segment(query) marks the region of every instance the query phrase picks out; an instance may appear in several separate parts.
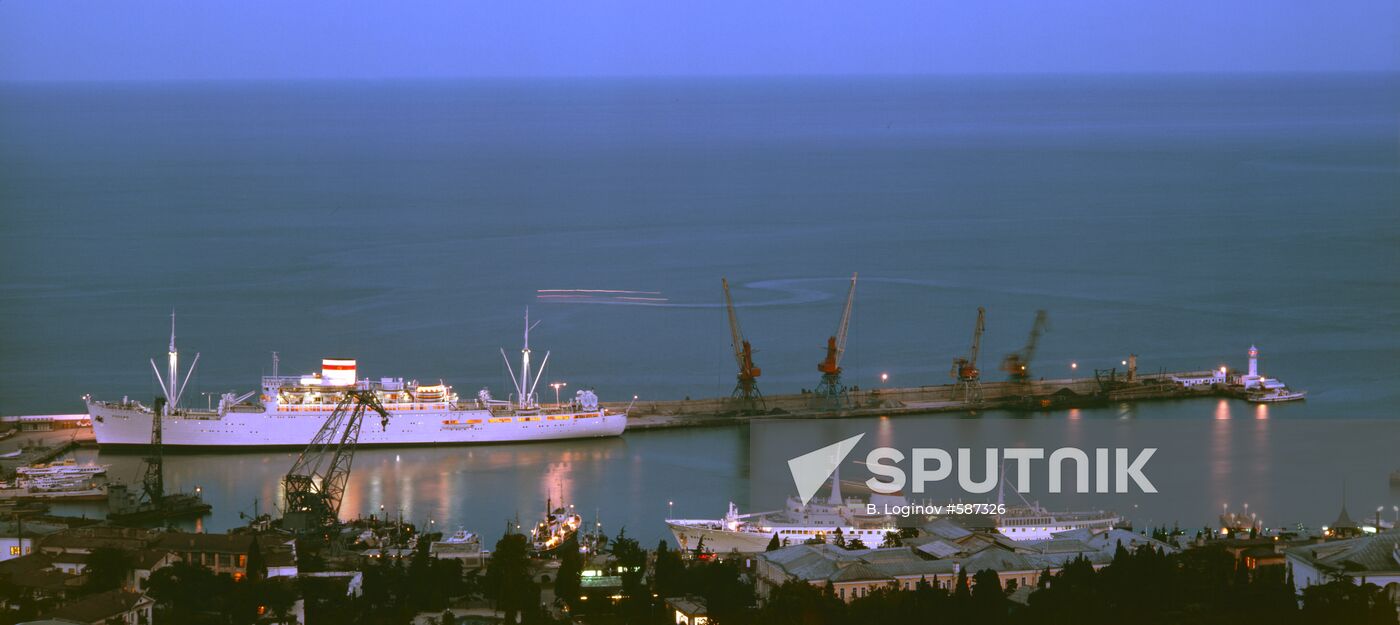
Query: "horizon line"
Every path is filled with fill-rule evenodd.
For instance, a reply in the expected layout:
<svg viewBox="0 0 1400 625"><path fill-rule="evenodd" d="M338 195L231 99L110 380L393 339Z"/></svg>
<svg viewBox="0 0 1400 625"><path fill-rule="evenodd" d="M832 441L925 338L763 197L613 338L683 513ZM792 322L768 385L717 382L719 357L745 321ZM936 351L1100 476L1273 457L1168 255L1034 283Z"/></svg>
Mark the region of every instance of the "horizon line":
<svg viewBox="0 0 1400 625"><path fill-rule="evenodd" d="M1107 78L1145 76L1190 77L1277 77L1300 76L1400 76L1400 68L1394 69L1304 69L1250 70L1160 70L1033 71L829 73L823 72L774 73L612 74L500 74L421 76L332 76L274 77L262 76L196 77L190 76L98 78L14 78L0 77L0 84L101 84L134 83L158 84L171 83L326 83L349 82L372 83L409 82L525 81L548 80L693 80L716 79L791 79L804 78L837 79L940 78L1005 78L1102 77Z"/></svg>

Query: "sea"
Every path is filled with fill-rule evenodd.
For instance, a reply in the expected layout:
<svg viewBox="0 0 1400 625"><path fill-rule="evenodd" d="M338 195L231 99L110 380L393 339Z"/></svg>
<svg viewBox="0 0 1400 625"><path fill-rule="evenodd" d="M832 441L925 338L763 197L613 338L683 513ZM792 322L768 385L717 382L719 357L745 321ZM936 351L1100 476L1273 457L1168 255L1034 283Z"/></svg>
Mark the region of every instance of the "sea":
<svg viewBox="0 0 1400 625"><path fill-rule="evenodd" d="M221 393L251 391L279 355L281 374L316 372L322 357L358 358L360 375L449 382L463 395L513 392L502 356L518 359L526 310L534 322L531 349L551 354L541 385L561 381L565 396L585 387L614 402L729 396L736 373L720 282L727 278L767 394L814 388L827 337L835 334L852 274L859 273L843 365L846 384L868 388L947 384L951 359L967 352L978 306L988 310L981 368L993 380L1000 357L1024 346L1037 309L1050 316L1032 366L1036 378L1087 377L1136 355L1140 372L1245 368L1247 349L1258 346L1262 372L1308 392L1306 401L1258 408L1237 400L1202 399L1041 413L950 413L896 418L949 425L961 442L1049 444L1084 428L1118 431L1122 444L1201 451L1156 458L1159 473L1205 471L1212 488L1187 483L1114 506L1140 524L1206 525L1242 506L1276 524L1326 525L1346 502L1353 517L1391 513L1400 497L1386 479L1400 464L1400 136L1400 74L635 78L425 81L0 83L0 415L82 413L82 396L149 399L159 391L147 359L164 358L173 310L183 363L200 356L182 403L204 407ZM748 426L630 433L613 440L360 451L341 515L392 514L440 529L466 528L493 537L516 519L531 523L551 501L572 504L590 522L653 542L667 536L664 517L714 518L747 496L754 461ZM276 507L293 452L170 456L168 484L200 488L215 508L198 526L216 532ZM79 458L109 464L114 477L135 479L141 458L84 449Z"/></svg>

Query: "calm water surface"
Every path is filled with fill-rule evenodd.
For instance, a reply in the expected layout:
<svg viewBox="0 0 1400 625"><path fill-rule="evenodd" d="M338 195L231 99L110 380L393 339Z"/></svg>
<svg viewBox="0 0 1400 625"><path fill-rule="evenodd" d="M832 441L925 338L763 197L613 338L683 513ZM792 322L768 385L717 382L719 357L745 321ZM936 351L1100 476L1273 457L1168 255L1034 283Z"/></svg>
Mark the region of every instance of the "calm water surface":
<svg viewBox="0 0 1400 625"><path fill-rule="evenodd" d="M322 356L356 356L363 375L445 379L467 394L486 384L506 394L498 347L515 348L523 307L541 319L534 347L553 350L548 378L596 388L604 398L727 395L733 369L717 282L728 276L769 393L810 389L850 271L862 272L845 365L849 382L873 387L883 371L898 385L943 383L951 357L965 349L977 305L988 307L987 364L1021 345L1035 309L1049 309L1052 323L1036 360L1039 376L1115 366L1131 351L1146 370L1240 366L1251 342L1264 349L1264 371L1311 392L1305 404L1270 407L1264 417L1243 403L1181 402L1080 411L1084 423L1173 420L1218 463L1234 458L1218 489L1183 489L1149 515L1198 526L1223 504L1248 501L1268 517L1321 524L1333 518L1345 478L1356 516L1397 502L1383 480L1400 462L1367 428L1348 426L1334 439L1272 426L1280 420L1392 419L1400 402L1400 146L1400 77L1273 77L662 80L422 83L0 84L0 414L75 412L81 395L146 397L157 391L145 360L164 351L168 310L179 309L181 348L204 354L186 397L253 387L277 349L285 372L313 370ZM403 508L406 517L494 532L510 516L532 518L550 493L563 493L589 515L655 540L669 500L684 516L717 516L729 499L744 500L750 450L744 429L634 433L619 440L363 452L357 459L346 512ZM172 482L202 485L216 504L211 529L237 524L239 511L277 500L276 482L292 455L177 456L170 464ZM653 300L539 298L541 289L635 289ZM1304 457L1329 479L1302 484L1270 470ZM1221 436L1261 441L1266 464L1233 455ZM970 426L993 438L1021 421L990 413ZM119 472L136 474L137 459L102 455ZM1068 415L1034 417L1069 424Z"/></svg>

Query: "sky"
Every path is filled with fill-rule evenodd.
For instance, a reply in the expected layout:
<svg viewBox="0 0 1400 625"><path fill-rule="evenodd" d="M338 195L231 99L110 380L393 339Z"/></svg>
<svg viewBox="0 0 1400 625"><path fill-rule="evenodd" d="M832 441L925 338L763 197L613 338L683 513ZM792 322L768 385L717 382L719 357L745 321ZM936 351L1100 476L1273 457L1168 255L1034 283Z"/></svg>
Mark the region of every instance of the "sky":
<svg viewBox="0 0 1400 625"><path fill-rule="evenodd" d="M479 77L735 75L1400 71L1400 1L1393 0L775 0L482 0L373 2L364 0L252 0L196 2L185 0L0 0L0 80L367 79Z"/></svg>

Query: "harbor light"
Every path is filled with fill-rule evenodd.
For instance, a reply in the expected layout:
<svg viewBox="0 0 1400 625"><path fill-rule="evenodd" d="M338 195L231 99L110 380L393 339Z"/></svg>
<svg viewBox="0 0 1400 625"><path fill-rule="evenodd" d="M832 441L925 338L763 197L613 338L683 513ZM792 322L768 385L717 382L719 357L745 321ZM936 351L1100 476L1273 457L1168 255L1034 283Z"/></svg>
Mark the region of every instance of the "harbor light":
<svg viewBox="0 0 1400 625"><path fill-rule="evenodd" d="M881 380L882 384L883 383L887 382L889 378L889 374L884 372L882 372L880 376Z"/></svg>
<svg viewBox="0 0 1400 625"><path fill-rule="evenodd" d="M1124 361L1121 361L1121 365L1125 366L1127 365L1127 361L1126 360L1122 360Z"/></svg>
<svg viewBox="0 0 1400 625"><path fill-rule="evenodd" d="M1072 362L1071 365L1070 364L1072 370L1077 370L1077 362Z"/></svg>

